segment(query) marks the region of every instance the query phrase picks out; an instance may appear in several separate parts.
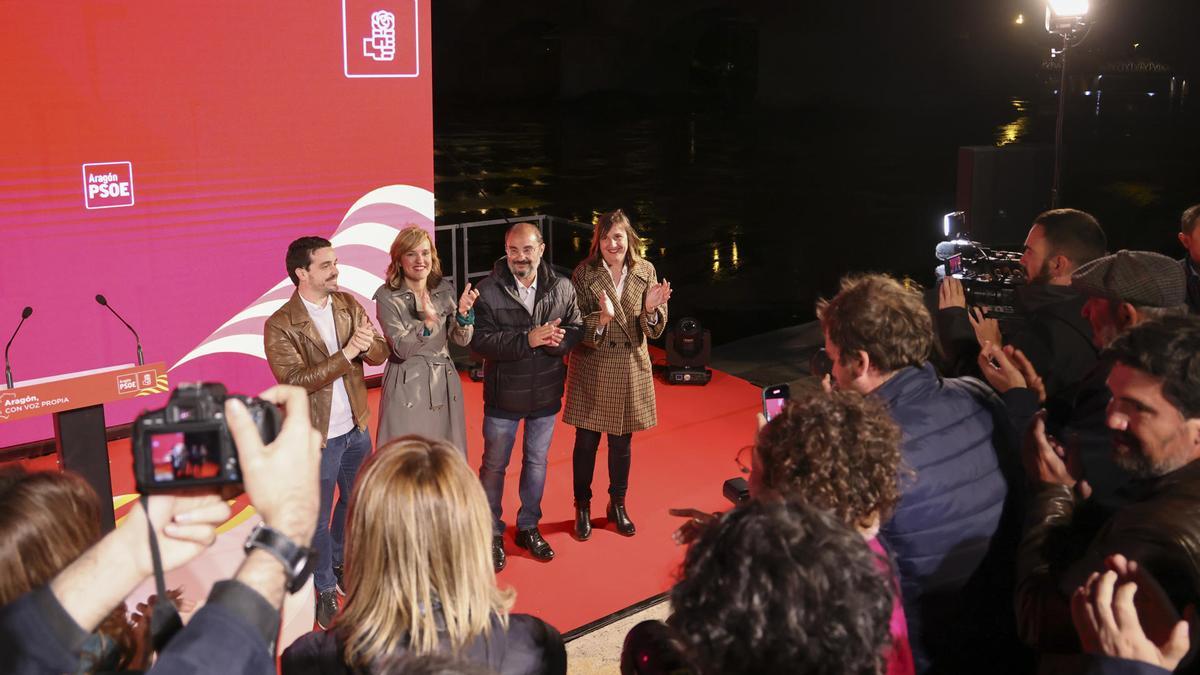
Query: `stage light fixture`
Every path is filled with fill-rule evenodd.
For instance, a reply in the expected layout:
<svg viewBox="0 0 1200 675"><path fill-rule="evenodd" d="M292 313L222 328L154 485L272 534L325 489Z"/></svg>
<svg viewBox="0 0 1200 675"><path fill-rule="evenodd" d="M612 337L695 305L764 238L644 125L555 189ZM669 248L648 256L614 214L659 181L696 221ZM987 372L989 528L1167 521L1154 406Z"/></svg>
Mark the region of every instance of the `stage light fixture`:
<svg viewBox="0 0 1200 675"><path fill-rule="evenodd" d="M712 372L706 367L711 357L711 333L703 328L699 320L692 317L684 317L679 320L672 329L667 331L666 340L667 362L667 382L674 384L706 384L711 380Z"/></svg>
<svg viewBox="0 0 1200 675"><path fill-rule="evenodd" d="M1056 93L1058 100L1058 110L1056 120L1054 148L1055 159L1051 195L1051 208L1059 207L1059 192L1061 173L1063 137L1063 129L1068 80L1067 75L1067 59L1070 48L1081 43L1087 35L1085 28L1090 29L1087 19L1089 8L1089 0L1047 0L1045 27L1049 33L1061 37L1062 43L1060 50L1051 50L1051 57L1059 57L1060 75L1060 83Z"/></svg>

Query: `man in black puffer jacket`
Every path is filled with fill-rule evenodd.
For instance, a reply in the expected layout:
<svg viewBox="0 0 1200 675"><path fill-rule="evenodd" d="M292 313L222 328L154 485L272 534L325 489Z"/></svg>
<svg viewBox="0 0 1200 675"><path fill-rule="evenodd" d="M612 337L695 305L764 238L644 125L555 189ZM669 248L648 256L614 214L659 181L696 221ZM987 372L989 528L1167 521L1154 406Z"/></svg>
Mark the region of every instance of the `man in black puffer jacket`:
<svg viewBox="0 0 1200 675"><path fill-rule="evenodd" d="M479 474L494 517L493 557L497 572L507 563L503 543L502 497L506 472L520 421L525 420L519 493L522 505L517 515L516 544L544 562L554 558L554 551L538 531L548 452L563 393L566 371L564 357L580 339L583 325L571 279L557 275L541 259L545 249L540 231L531 223L518 223L505 236L506 257L497 262L490 276L480 283L471 349L484 357L484 454Z"/></svg>
<svg viewBox="0 0 1200 675"><path fill-rule="evenodd" d="M901 472L901 499L890 519L882 523L879 536L897 566L916 672L1020 672L1012 661L1021 657L1011 610L1013 565L1020 524L1011 487L1020 475L1016 439L1001 399L984 383L973 378L942 378L928 361L933 342L933 321L919 294L880 274L843 279L841 291L831 300L819 302L817 310L824 330L826 349L834 364L832 375L838 387L872 395L883 401L902 431L902 462L908 471Z"/></svg>

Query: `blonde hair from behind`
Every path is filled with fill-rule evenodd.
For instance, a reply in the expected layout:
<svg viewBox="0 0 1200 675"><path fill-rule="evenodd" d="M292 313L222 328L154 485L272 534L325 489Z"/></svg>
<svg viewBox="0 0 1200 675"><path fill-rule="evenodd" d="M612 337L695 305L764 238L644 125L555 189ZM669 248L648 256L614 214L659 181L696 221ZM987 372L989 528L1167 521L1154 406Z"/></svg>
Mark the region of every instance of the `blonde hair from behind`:
<svg viewBox="0 0 1200 675"><path fill-rule="evenodd" d="M386 282L391 289L398 290L405 287L405 276L401 261L402 257L408 252L415 249L423 243L427 243L430 249L431 264L426 283L430 292L437 288L443 277L443 272L437 250L430 234L419 226L412 224L408 224L398 233L389 250L390 261L386 271Z"/></svg>
<svg viewBox="0 0 1200 675"><path fill-rule="evenodd" d="M434 604L440 605L450 648L457 652L474 639L488 633L493 614L505 625L516 593L496 586L491 555L492 519L481 484L453 444L412 435L393 440L368 459L360 472L351 498L346 546L346 602L336 624L345 646L345 660L350 667L365 667L401 648L418 655L438 652L439 637Z"/></svg>

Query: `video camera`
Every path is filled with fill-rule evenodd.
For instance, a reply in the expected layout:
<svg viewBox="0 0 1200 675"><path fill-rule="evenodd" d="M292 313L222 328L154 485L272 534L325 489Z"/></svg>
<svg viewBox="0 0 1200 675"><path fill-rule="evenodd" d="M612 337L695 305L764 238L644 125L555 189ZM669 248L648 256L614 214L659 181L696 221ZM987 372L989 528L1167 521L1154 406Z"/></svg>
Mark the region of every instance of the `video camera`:
<svg viewBox="0 0 1200 675"><path fill-rule="evenodd" d="M186 383L178 386L171 394L166 407L141 413L134 422L132 439L136 485L140 493L161 493L202 486L240 485L242 479L235 446L226 423L224 405L227 398L236 398L245 404L264 444L274 441L280 430L282 416L276 404L256 398L227 394L225 386L217 383Z"/></svg>
<svg viewBox="0 0 1200 675"><path fill-rule="evenodd" d="M948 238L936 246L935 255L943 264L936 267L935 273L939 282L948 275L962 281L968 306L986 306L989 310L989 315L1012 316L1016 314L1016 290L1027 282L1020 260L1023 255L1019 252L993 249L971 240L966 223L966 212L960 211L946 214L943 218L943 234Z"/></svg>

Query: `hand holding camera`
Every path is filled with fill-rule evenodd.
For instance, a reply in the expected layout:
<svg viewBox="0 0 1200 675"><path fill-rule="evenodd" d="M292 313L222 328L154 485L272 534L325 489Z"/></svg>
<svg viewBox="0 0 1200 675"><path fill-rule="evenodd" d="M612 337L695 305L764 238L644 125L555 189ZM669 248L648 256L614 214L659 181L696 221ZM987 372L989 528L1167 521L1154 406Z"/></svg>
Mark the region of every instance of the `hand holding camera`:
<svg viewBox="0 0 1200 675"><path fill-rule="evenodd" d="M319 475L321 436L310 424L308 394L299 387L280 385L263 392L261 401L282 405L287 414L273 442L264 446L265 437L249 407L238 398L231 398L225 402L226 419L241 463L245 489L265 522L294 541L306 546L311 542L317 519L319 496Z"/></svg>

